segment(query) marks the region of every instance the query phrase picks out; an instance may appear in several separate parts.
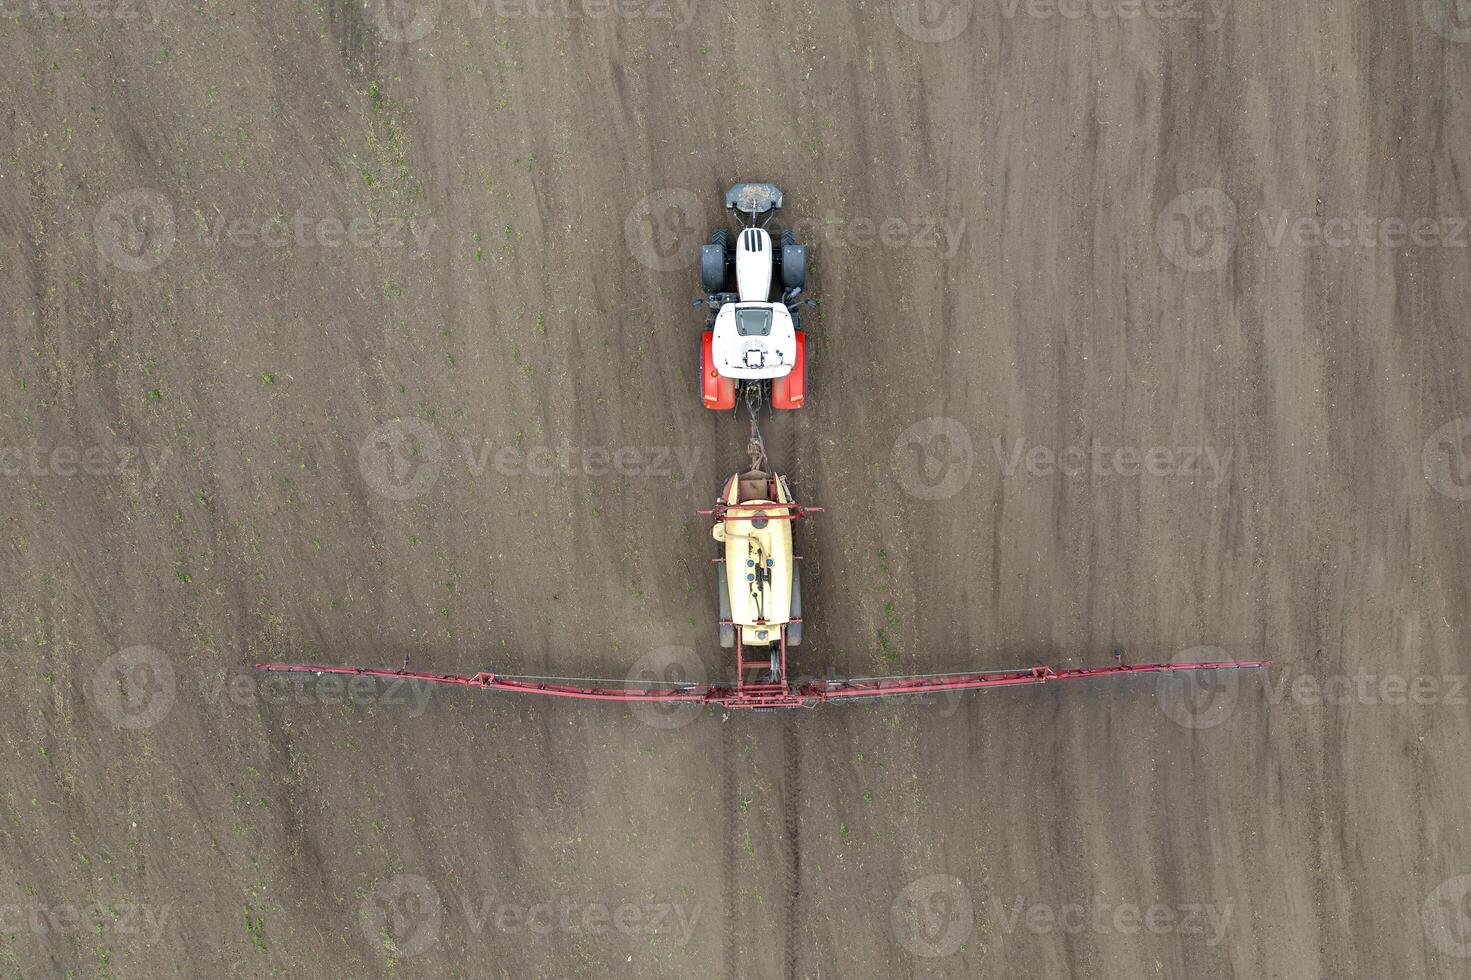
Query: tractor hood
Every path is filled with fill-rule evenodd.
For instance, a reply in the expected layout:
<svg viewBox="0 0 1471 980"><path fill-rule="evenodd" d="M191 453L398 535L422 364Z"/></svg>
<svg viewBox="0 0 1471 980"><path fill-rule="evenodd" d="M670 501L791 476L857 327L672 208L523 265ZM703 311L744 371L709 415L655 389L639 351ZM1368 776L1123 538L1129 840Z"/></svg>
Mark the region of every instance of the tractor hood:
<svg viewBox="0 0 1471 980"><path fill-rule="evenodd" d="M764 228L744 228L738 235L735 261L738 295L741 302L764 302L771 299L770 293L773 276L773 247L770 235Z"/></svg>

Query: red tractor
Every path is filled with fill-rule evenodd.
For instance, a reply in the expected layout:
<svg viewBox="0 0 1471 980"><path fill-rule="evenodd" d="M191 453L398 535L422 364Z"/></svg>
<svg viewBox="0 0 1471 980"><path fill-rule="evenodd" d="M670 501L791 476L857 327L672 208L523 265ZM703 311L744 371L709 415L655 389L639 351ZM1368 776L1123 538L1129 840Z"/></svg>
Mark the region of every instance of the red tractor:
<svg viewBox="0 0 1471 980"><path fill-rule="evenodd" d="M700 361L700 396L705 407L714 410L733 409L740 400L755 406L768 402L776 409L798 409L805 403L807 372L806 337L800 326L800 308L817 305L815 299L798 299L805 285L806 250L790 229L782 230L775 242L766 226L782 205L782 192L772 183L739 183L726 192L726 206L739 227L733 240L725 228L718 229L700 252L701 285L706 295L693 303L709 310L702 338Z"/></svg>

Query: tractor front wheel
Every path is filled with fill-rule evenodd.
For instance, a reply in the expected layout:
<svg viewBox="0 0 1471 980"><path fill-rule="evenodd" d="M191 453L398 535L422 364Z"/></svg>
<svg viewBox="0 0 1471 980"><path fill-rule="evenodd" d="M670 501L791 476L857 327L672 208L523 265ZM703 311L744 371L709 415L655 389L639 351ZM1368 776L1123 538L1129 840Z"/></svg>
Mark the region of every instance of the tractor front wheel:
<svg viewBox="0 0 1471 980"><path fill-rule="evenodd" d="M700 247L700 271L702 288L707 295L724 292L727 280L727 273L730 260L730 250L727 231L721 227L713 233L710 243Z"/></svg>
<svg viewBox="0 0 1471 980"><path fill-rule="evenodd" d="M806 257L806 247L798 242L794 233L790 229L782 231L781 246L780 271L783 290L798 289L805 287Z"/></svg>

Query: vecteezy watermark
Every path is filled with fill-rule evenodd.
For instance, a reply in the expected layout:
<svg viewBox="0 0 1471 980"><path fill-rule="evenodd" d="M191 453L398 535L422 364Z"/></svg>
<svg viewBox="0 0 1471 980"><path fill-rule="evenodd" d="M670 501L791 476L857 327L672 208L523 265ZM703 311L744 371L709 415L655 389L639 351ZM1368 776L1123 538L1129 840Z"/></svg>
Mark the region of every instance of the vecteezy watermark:
<svg viewBox="0 0 1471 980"><path fill-rule="evenodd" d="M415 417L393 420L380 426L367 436L359 446L358 456L360 472L370 487L389 500L404 501L422 498L431 490L439 476L441 447L440 438L426 420Z"/></svg>
<svg viewBox="0 0 1471 980"><path fill-rule="evenodd" d="M129 730L142 730L156 725L166 717L176 698L176 677L171 659L162 651L154 647L141 645L127 648L108 658L94 672L91 685L92 701L96 710L118 727Z"/></svg>
<svg viewBox="0 0 1471 980"><path fill-rule="evenodd" d="M631 479L673 479L676 486L687 486L693 478L701 455L701 447L661 446L573 446L565 439L556 447L543 445L523 448L513 445L497 445L483 440L478 446L471 439L463 439L461 444L469 471L476 476L484 474L488 460L498 474L510 477L524 476L547 477L558 475L597 478L612 476Z"/></svg>
<svg viewBox="0 0 1471 980"><path fill-rule="evenodd" d="M1434 490L1447 498L1457 501L1471 500L1471 417L1461 417L1451 420L1440 427L1425 441L1422 452L1422 466L1425 477Z"/></svg>
<svg viewBox="0 0 1471 980"><path fill-rule="evenodd" d="M961 880L951 875L932 874L911 882L902 889L891 905L890 916L891 929L897 941L908 953L925 958L936 958L954 955L968 939L974 928L974 909L969 891Z"/></svg>
<svg viewBox="0 0 1471 980"><path fill-rule="evenodd" d="M175 218L172 204L166 196L150 189L139 188L111 197L98 210L93 223L94 242L101 256L114 267L127 272L145 272L156 268L166 260L175 245Z"/></svg>
<svg viewBox="0 0 1471 980"><path fill-rule="evenodd" d="M967 28L974 13L974 0L890 0L891 13L896 24L903 33L914 40L926 43L942 43L959 37Z"/></svg>
<svg viewBox="0 0 1471 980"><path fill-rule="evenodd" d="M166 4L166 0L0 0L0 20L29 18L65 20L80 19L129 23L146 19L147 26L156 27L160 22L160 14Z"/></svg>
<svg viewBox="0 0 1471 980"><path fill-rule="evenodd" d="M313 216L298 208L289 217L216 214L211 220L198 215L194 237L197 245L206 248L298 248L410 249L413 254L423 255L438 227L435 219L410 216L335 215ZM168 258L176 246L176 223L173 205L167 196L153 190L137 189L112 197L100 207L94 222L94 241L102 257L115 267L132 273L154 270Z"/></svg>
<svg viewBox="0 0 1471 980"><path fill-rule="evenodd" d="M461 0L456 10L476 20L489 16L498 19L553 19L592 20L613 19L673 25L675 30L685 30L692 22L695 10L695 0ZM415 43L424 39L435 29L443 14L444 0L367 0L369 21L383 40L398 43Z"/></svg>
<svg viewBox="0 0 1471 980"><path fill-rule="evenodd" d="M424 953L436 943L442 923L443 906L439 893L428 879L417 875L399 874L381 883L360 902L359 924L364 936L374 948L393 958L410 957Z"/></svg>
<svg viewBox="0 0 1471 980"><path fill-rule="evenodd" d="M580 901L567 894L552 894L531 902L505 900L498 896L460 892L447 904L436 887L423 876L402 874L382 882L362 901L359 911L359 925L368 942L392 957L411 957L428 951L438 940L447 914L461 917L463 927L476 937L489 929L508 935L548 936L556 934L568 937L602 936L614 933L637 938L670 937L677 946L687 946L701 917L702 907L655 901Z"/></svg>
<svg viewBox="0 0 1471 980"><path fill-rule="evenodd" d="M1360 209L1351 214L1304 213L1285 210L1256 212L1254 224L1259 231L1262 244L1269 248L1394 249L1417 248L1467 248L1471 243L1471 218L1463 215L1379 215ZM1206 187L1189 190L1176 197L1160 212L1156 225L1156 240L1167 259L1187 272L1220 269L1229 259L1242 232L1235 202L1220 189Z"/></svg>
<svg viewBox="0 0 1471 980"><path fill-rule="evenodd" d="M0 934L11 936L26 933L41 935L85 933L97 936L141 937L141 943L151 944L159 941L173 912L173 907L126 902L112 904L100 902L74 903L0 902Z"/></svg>
<svg viewBox="0 0 1471 980"><path fill-rule="evenodd" d="M1362 671L1323 676L1307 673L1290 676L1284 672L1270 677L1262 670L1268 702L1275 705L1290 698L1293 703L1304 707L1361 705L1414 706L1421 707L1442 706L1465 707L1468 703L1468 676L1458 674L1434 675L1411 675Z"/></svg>
<svg viewBox="0 0 1471 980"><path fill-rule="evenodd" d="M975 453L969 430L958 420L944 416L932 416L914 423L902 431L895 441L891 454L891 468L903 487L911 496L924 500L939 500L951 498L967 485L974 469Z"/></svg>
<svg viewBox="0 0 1471 980"><path fill-rule="evenodd" d="M32 444L28 446L0 446L0 477L13 478L25 476L36 478L51 477L72 478L82 475L102 477L127 475L136 471L143 486L151 489L159 478L171 454L169 447L100 445L85 446Z"/></svg>
<svg viewBox="0 0 1471 980"><path fill-rule="evenodd" d="M1030 901L1020 894L1005 900L993 894L989 904L997 910L1001 932L1010 936L1019 926L1036 935L1065 934L1185 936L1203 936L1206 947L1215 947L1225 938L1234 906L1232 899L1221 903L1159 903L1113 902L1095 894L1084 901L1068 901L1055 904Z"/></svg>
<svg viewBox="0 0 1471 980"><path fill-rule="evenodd" d="M233 673L220 671L204 677L201 684L206 702L211 705L226 703L237 707L256 708L263 702L279 705L310 706L381 706L394 710L404 710L408 718L417 718L423 715L434 685L405 678L380 678L369 675L349 675L329 673L247 671Z"/></svg>
<svg viewBox="0 0 1471 980"><path fill-rule="evenodd" d="M1440 884L1428 894L1421 907L1421 925L1426 938L1437 951L1446 956L1457 958L1471 958L1471 874L1463 874L1448 879Z"/></svg>
<svg viewBox="0 0 1471 980"><path fill-rule="evenodd" d="M1447 40L1457 43L1471 43L1471 4L1463 0L1421 0L1421 11L1425 20L1436 33Z"/></svg>
<svg viewBox="0 0 1471 980"><path fill-rule="evenodd" d="M1275 214L1259 213L1258 219L1268 244L1274 248L1289 245L1304 248L1320 247L1370 249L1380 247L1395 249L1413 247L1466 248L1471 240L1466 217L1457 215L1406 217L1373 215L1361 209L1354 214L1324 217L1316 214L1295 214L1289 211L1280 211Z"/></svg>
<svg viewBox="0 0 1471 980"><path fill-rule="evenodd" d="M490 896L475 896L461 893L457 904L464 915L471 933L478 935L488 926L501 933L512 934L525 933L538 936L557 934L573 937L606 935L612 933L636 937L669 936L677 946L688 946L703 910L697 905L691 909L679 903L655 902L579 902L564 894L531 903L502 901Z"/></svg>
<svg viewBox="0 0 1471 980"><path fill-rule="evenodd" d="M290 217L229 216L221 212L209 220L199 217L196 231L197 243L207 247L217 247L222 243L237 248L263 247L267 249L320 247L334 249L346 246L359 249L404 249L412 240L414 254L423 254L438 225L433 219L357 215L349 217L331 216L311 217L298 207Z"/></svg>
<svg viewBox="0 0 1471 980"><path fill-rule="evenodd" d="M1363 706L1368 707L1465 707L1471 703L1471 674L1416 675L1364 670L1323 674L1245 669L1213 669L1209 670L1164 672L1157 675L1157 698L1162 711L1181 726L1197 731L1218 726L1231 716L1248 681L1260 681L1267 704L1275 706L1287 701L1304 708ZM1195 647L1172 658L1172 663L1196 663L1230 659L1220 647Z"/></svg>
<svg viewBox="0 0 1471 980"><path fill-rule="evenodd" d="M367 19L383 40L395 43L414 43L424 39L433 31L439 20L442 12L442 0L365 0Z"/></svg>
<svg viewBox="0 0 1471 980"><path fill-rule="evenodd" d="M709 226L702 201L693 191L683 188L662 188L644 196L629 210L624 223L625 243L631 255L645 268L658 272L669 272L687 268L692 265L707 234Z"/></svg>
<svg viewBox="0 0 1471 980"><path fill-rule="evenodd" d="M820 217L803 217L790 221L787 226L801 241L827 248L864 248L879 246L889 249L913 248L938 250L942 259L948 260L958 252L963 240L967 219L962 217L954 221L947 217L929 217L907 218L892 216L879 219L863 216L842 216L829 210Z"/></svg>
<svg viewBox="0 0 1471 980"><path fill-rule="evenodd" d="M1239 669L1210 669L1206 670L1184 670L1160 672L1156 676L1156 698L1161 711L1171 720L1189 730L1206 730L1220 725L1232 715L1240 695L1241 679ZM1228 654L1221 647L1197 646L1180 652L1171 658L1171 663L1188 664L1230 660Z"/></svg>
<svg viewBox="0 0 1471 980"><path fill-rule="evenodd" d="M696 690L706 684L707 674L703 661L692 649L675 646L664 646L651 651L640 657L629 670L626 680L627 687L662 693L667 692L676 694L682 690ZM645 724L656 729L667 730L682 728L700 716L704 706L697 702L635 701L630 704L631 714Z"/></svg>
<svg viewBox="0 0 1471 980"><path fill-rule="evenodd" d="M471 477L481 477L491 470L505 477L670 480L678 487L688 486L696 475L703 447L660 445L632 446L575 446L565 438L555 445L522 445L519 438L509 443L487 438L462 437L452 444L462 454L459 460L444 452L440 438L427 420L413 417L392 421L374 430L359 446L359 466L366 482L376 491L393 500L413 500L427 495L445 467L462 462Z"/></svg>
<svg viewBox="0 0 1471 980"><path fill-rule="evenodd" d="M589 20L614 19L628 21L646 21L654 24L669 23L677 30L685 30L693 20L696 0L467 0L472 16L481 17L488 11L492 17L503 19L515 18Z"/></svg>
<svg viewBox="0 0 1471 980"><path fill-rule="evenodd" d="M1010 21L1020 14L1029 19L1046 20L1058 19L1077 21L1086 19L1127 21L1141 19L1163 21L1202 22L1205 31L1217 31L1224 22L1232 0L998 0L1003 17Z"/></svg>
<svg viewBox="0 0 1471 980"><path fill-rule="evenodd" d="M1207 271L1221 268L1229 258L1234 244L1236 208L1233 200L1221 190L1203 187L1185 191L1172 199L1158 215L1155 231L1156 242L1167 259L1176 266L1187 271Z"/></svg>
<svg viewBox="0 0 1471 980"><path fill-rule="evenodd" d="M1024 467L1029 476L1044 478L1059 476L1076 477L1081 475L1135 477L1145 476L1195 479L1207 476L1209 486L1214 489L1224 481L1233 451L1230 447L1223 451L1211 446L1185 446L1140 448L1127 446L1110 447L1094 439L1087 447L1072 445L1059 449L1044 445L1028 445L1025 439L1017 439L1008 449L1004 438L995 438L992 444L993 451L1004 475L1009 478Z"/></svg>

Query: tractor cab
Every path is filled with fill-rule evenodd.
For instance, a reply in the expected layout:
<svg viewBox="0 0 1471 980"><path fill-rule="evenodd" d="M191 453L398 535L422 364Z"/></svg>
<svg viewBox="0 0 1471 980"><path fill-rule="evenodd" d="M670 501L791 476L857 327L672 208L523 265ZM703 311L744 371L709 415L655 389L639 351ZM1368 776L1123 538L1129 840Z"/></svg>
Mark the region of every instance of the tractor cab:
<svg viewBox="0 0 1471 980"><path fill-rule="evenodd" d="M782 303L739 302L723 305L715 317L712 342L713 366L721 376L736 379L773 379L787 377L797 364L797 335L791 314Z"/></svg>

